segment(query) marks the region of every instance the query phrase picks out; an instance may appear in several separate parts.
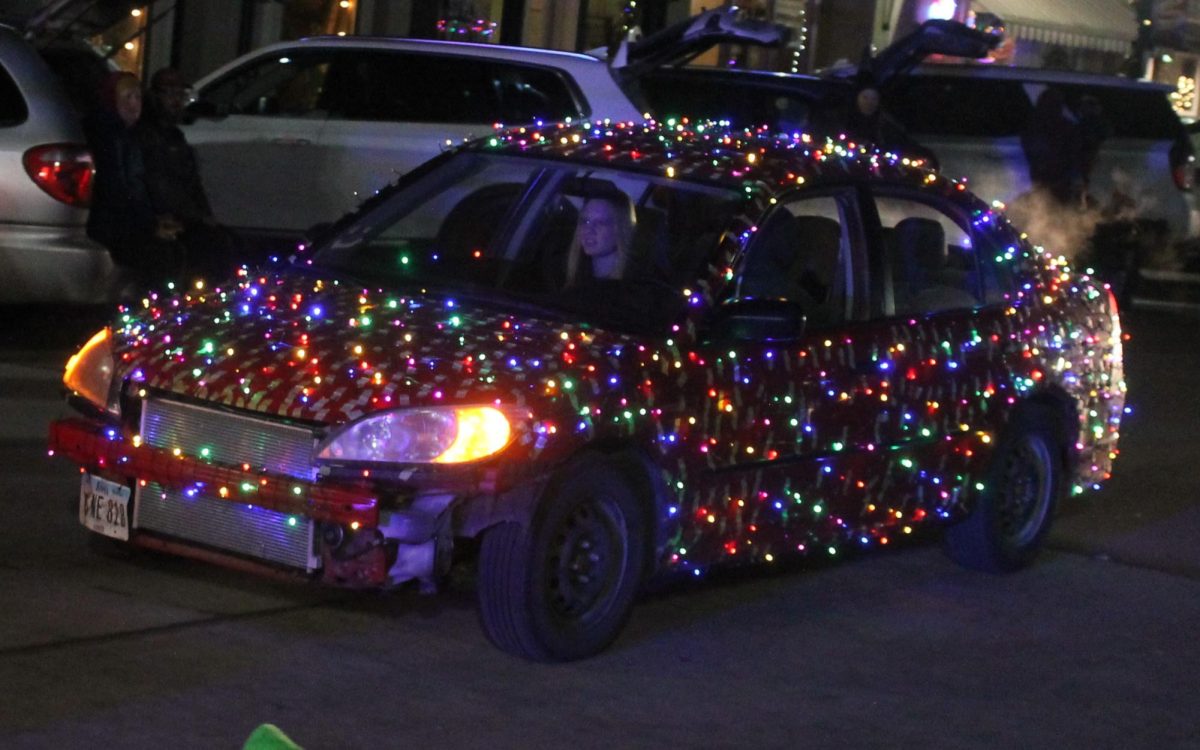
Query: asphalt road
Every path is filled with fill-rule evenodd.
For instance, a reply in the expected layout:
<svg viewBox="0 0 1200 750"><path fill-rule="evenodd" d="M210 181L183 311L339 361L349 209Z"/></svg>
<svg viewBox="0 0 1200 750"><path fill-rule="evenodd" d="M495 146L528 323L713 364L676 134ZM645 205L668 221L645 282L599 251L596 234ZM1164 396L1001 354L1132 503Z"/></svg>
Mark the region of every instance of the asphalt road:
<svg viewBox="0 0 1200 750"><path fill-rule="evenodd" d="M612 650L582 663L551 666L526 664L493 650L477 626L469 573L444 594L354 594L267 582L181 560L148 556L122 560L95 554L77 522L78 473L67 461L44 456L44 423L58 411L55 377L63 358L101 319L94 311L0 313L0 700L0 748L238 748L257 724L274 722L305 748L492 747L1200 748L1200 638L1200 398L1200 315L1144 311L1128 315L1127 373L1134 412L1126 422L1116 477L1102 492L1074 500L1058 520L1049 548L1031 569L1005 577L959 570L930 541L827 566L766 575L741 575L647 597Z"/></svg>

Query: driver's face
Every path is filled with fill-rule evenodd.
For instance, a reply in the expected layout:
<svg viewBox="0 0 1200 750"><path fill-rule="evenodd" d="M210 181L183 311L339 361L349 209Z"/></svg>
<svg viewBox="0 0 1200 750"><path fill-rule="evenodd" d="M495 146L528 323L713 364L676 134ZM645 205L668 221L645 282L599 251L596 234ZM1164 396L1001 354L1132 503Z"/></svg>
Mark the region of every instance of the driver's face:
<svg viewBox="0 0 1200 750"><path fill-rule="evenodd" d="M601 257L618 251L618 219L616 207L607 201L599 200L591 200L584 205L579 218L579 228L580 244L584 252L590 257Z"/></svg>

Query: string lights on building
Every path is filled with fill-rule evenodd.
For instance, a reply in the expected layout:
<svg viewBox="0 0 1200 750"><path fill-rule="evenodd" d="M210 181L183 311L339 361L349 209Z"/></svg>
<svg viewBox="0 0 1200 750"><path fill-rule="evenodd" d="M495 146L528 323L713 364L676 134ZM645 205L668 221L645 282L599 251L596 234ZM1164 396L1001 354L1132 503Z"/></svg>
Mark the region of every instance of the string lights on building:
<svg viewBox="0 0 1200 750"><path fill-rule="evenodd" d="M800 21L796 29L796 34L795 39L792 44L792 52L790 64L790 72L795 73L801 72L808 43L808 30L806 9L801 8L799 12Z"/></svg>
<svg viewBox="0 0 1200 750"><path fill-rule="evenodd" d="M490 41L494 35L498 23L481 18L468 18L454 17L437 20L436 28L440 38L449 40L468 41Z"/></svg>
<svg viewBox="0 0 1200 750"><path fill-rule="evenodd" d="M1170 96L1174 108L1180 115L1194 116L1196 107L1196 81L1194 77L1180 74L1176 82L1176 91L1172 92Z"/></svg>
<svg viewBox="0 0 1200 750"><path fill-rule="evenodd" d="M805 3L798 0L778 0L774 6L773 20L791 29L791 37L787 46L788 53L786 58L783 62L783 68L792 73L806 72L807 66L807 54L809 39L809 34L807 14Z"/></svg>
<svg viewBox="0 0 1200 750"><path fill-rule="evenodd" d="M619 30L621 39L628 39L631 33L635 35L640 34L641 24L641 12L637 5L636 0L630 0L623 7L621 13Z"/></svg>

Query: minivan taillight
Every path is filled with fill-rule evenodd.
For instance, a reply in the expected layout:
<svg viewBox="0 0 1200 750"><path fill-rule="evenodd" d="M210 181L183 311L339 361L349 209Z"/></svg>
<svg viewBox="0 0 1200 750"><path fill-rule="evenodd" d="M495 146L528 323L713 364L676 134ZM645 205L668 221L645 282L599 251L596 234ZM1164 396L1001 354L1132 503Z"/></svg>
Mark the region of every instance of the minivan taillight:
<svg viewBox="0 0 1200 750"><path fill-rule="evenodd" d="M1182 191L1189 191L1193 189L1195 181L1195 165L1189 158L1189 161L1172 169L1172 175L1177 188Z"/></svg>
<svg viewBox="0 0 1200 750"><path fill-rule="evenodd" d="M1195 181L1195 161L1194 150L1187 135L1181 126L1169 152L1169 161L1173 180L1177 188L1182 191L1191 191Z"/></svg>
<svg viewBox="0 0 1200 750"><path fill-rule="evenodd" d="M23 163L26 171L34 182L45 192L55 199L72 206L86 207L90 204L93 179L95 170L91 153L85 146L63 143L36 146L27 150L23 156Z"/></svg>

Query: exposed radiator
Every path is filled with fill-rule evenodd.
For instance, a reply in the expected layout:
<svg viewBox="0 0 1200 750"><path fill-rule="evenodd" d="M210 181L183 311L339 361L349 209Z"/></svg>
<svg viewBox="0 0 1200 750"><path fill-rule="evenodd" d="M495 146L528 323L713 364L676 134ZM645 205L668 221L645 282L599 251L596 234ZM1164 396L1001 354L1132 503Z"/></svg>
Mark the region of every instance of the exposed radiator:
<svg viewBox="0 0 1200 750"><path fill-rule="evenodd" d="M315 479L317 470L313 461L316 439L311 429L270 420L178 402L151 398L142 404L141 435L147 445L169 449L179 448L183 453L209 461L235 467L248 463L254 472L264 469L273 473L309 480Z"/></svg>
<svg viewBox="0 0 1200 750"><path fill-rule="evenodd" d="M314 523L309 519L237 502L212 498L175 488L167 489L153 482L136 489L133 526L286 566L312 571L321 564L313 552ZM141 437L147 445L173 450L214 463L237 467L249 465L252 471L264 471L307 480L316 479L316 468L313 462L316 439L311 429L275 421L179 402L152 398L142 402Z"/></svg>
<svg viewBox="0 0 1200 750"><path fill-rule="evenodd" d="M199 496L187 497L182 490L164 489L155 482L138 487L134 503L134 528L149 530L177 538L311 572L320 566L319 558L314 553L314 524L312 520L241 503Z"/></svg>

